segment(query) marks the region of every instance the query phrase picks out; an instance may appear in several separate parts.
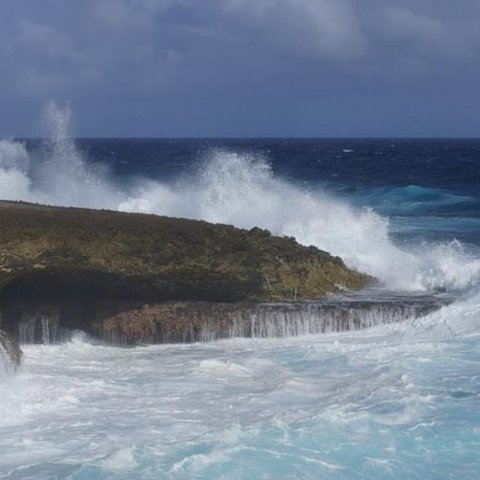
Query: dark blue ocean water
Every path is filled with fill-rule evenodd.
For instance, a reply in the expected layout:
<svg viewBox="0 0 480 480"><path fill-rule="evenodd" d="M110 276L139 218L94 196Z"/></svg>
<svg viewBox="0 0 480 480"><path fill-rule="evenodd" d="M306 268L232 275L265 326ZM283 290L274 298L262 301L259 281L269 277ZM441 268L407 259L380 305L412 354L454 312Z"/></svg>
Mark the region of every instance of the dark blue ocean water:
<svg viewBox="0 0 480 480"><path fill-rule="evenodd" d="M347 264L378 277L382 287L408 300L409 295L434 295L447 290L457 301L424 317L359 331L274 339L236 339L187 345L162 345L127 349L95 345L79 333L65 345L26 345L23 371L13 376L0 368L0 479L209 479L472 480L480 478L480 140L329 140L269 139L241 140L71 139L61 121L51 140L0 140L0 198L188 217L252 228L257 225L342 256Z"/></svg>
<svg viewBox="0 0 480 480"><path fill-rule="evenodd" d="M82 139L76 142L92 161L110 165L115 174L121 176L139 175L166 181L188 174L201 163L207 161L212 151L229 151L264 158L271 166L274 174L312 189L319 187L336 193L360 205L373 207L377 211L391 218L395 232L402 231L418 235L460 239L476 243L480 242L480 140L471 139L292 139Z"/></svg>

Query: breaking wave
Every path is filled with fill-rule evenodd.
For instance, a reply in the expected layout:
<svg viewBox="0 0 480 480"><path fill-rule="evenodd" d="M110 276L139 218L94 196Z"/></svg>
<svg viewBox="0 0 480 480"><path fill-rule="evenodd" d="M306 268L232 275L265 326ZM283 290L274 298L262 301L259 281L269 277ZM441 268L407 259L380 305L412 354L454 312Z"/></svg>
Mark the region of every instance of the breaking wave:
<svg viewBox="0 0 480 480"><path fill-rule="evenodd" d="M185 178L164 182L153 179L133 177L120 185L106 166L90 162L82 152L77 149L70 135L70 110L58 108L52 101L47 108L47 117L51 126L51 139L35 152L29 152L23 142L12 140L0 140L0 198L8 200L22 200L53 205L101 208L133 212L151 213L206 220L211 222L226 223L246 228L257 226L269 229L273 234L293 236L302 244L313 245L342 257L349 266L378 277L390 288L405 290L462 290L475 285L480 276L480 259L465 251L464 247L458 240L447 243L423 243L400 248L390 237L388 218L377 213L371 208L359 208L320 189L310 189L274 175L267 158L224 150L212 150L205 161Z"/></svg>

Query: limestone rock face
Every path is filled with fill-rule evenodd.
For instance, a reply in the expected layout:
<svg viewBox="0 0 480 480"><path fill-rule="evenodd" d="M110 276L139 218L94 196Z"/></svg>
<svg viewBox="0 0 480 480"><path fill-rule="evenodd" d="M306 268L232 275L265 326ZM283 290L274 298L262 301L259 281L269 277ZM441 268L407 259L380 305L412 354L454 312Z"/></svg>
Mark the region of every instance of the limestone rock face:
<svg viewBox="0 0 480 480"><path fill-rule="evenodd" d="M20 366L23 353L22 352L17 341L10 335L5 332L0 330L0 357L5 356L4 361L8 362L14 370Z"/></svg>

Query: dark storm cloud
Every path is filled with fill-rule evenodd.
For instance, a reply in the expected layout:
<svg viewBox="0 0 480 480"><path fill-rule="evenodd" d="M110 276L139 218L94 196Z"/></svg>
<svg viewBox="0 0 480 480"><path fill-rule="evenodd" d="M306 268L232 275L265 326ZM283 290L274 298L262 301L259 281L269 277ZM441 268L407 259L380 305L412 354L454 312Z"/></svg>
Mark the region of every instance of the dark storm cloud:
<svg viewBox="0 0 480 480"><path fill-rule="evenodd" d="M0 134L34 134L41 104L51 97L70 101L76 114L78 134L92 135L476 135L480 129L479 92L480 6L476 0L402 0L68 0L0 0L0 130Z"/></svg>

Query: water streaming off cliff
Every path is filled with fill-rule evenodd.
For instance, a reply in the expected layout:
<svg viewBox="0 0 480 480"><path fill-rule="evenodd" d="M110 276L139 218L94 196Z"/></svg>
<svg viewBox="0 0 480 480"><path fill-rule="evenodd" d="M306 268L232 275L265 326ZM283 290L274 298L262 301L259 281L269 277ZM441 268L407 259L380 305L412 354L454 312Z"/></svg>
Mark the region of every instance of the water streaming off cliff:
<svg viewBox="0 0 480 480"><path fill-rule="evenodd" d="M57 335L58 327L58 318L49 317L45 315L41 315L41 316L20 321L18 325L18 335L20 343L33 343L48 344L57 342L59 339Z"/></svg>
<svg viewBox="0 0 480 480"><path fill-rule="evenodd" d="M421 294L407 296L382 292L368 293L362 292L358 294L338 295L322 301L251 305L201 302L171 303L150 306L146 305L131 316L137 324L145 323L145 330L139 328L137 336L126 336L125 326L130 320L121 315L118 324L113 321L95 331L99 338L117 345L132 343L174 343L205 342L227 338L276 338L352 331L416 318L425 315L451 301L450 296L440 295L432 296ZM57 309L38 311L32 310L22 315L18 325L18 337L21 343L28 344L36 343L45 344L59 343L70 339L73 332L61 324L61 311ZM84 320L84 330L89 331L88 323ZM82 328L80 321L77 328Z"/></svg>
<svg viewBox="0 0 480 480"><path fill-rule="evenodd" d="M255 307L243 313L236 312L231 316L230 321L226 328L219 328L218 322L212 321L205 321L197 332L192 332L191 340L209 341L220 338L248 337L261 338L276 338L358 330L374 326L398 322L403 320L416 318L426 314L442 306L442 300L423 296L380 298L375 299L354 295L350 297L338 297L334 300L288 304L268 304Z"/></svg>

